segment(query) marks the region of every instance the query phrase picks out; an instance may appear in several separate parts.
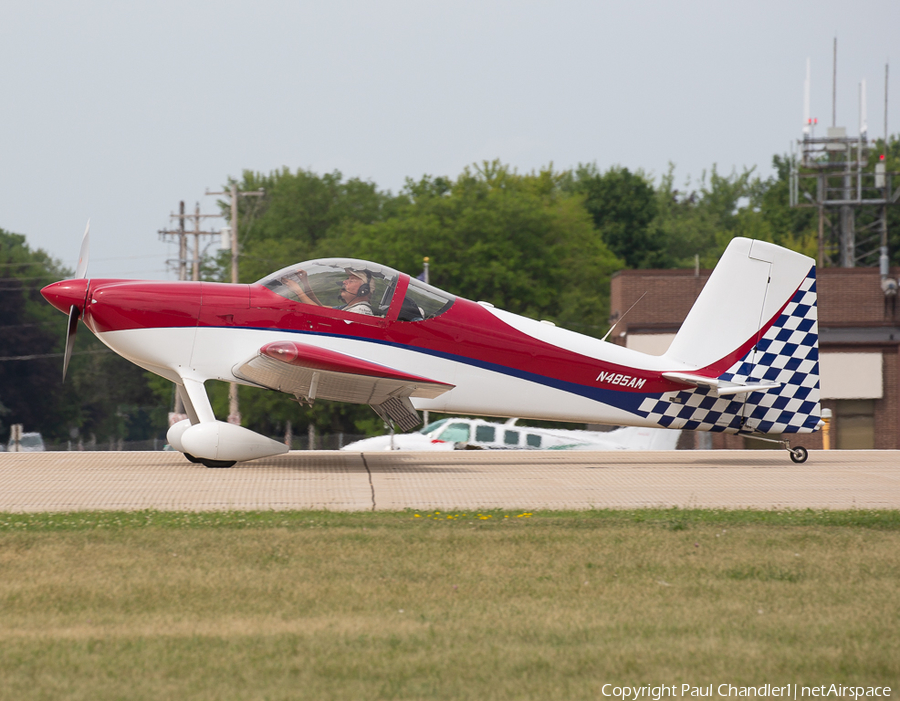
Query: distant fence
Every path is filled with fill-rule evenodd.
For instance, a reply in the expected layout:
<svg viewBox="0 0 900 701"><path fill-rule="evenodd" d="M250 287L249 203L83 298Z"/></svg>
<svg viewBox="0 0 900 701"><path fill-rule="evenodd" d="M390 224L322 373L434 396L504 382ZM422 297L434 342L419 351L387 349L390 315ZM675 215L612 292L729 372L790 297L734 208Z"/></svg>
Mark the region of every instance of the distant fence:
<svg viewBox="0 0 900 701"><path fill-rule="evenodd" d="M54 444L45 444L45 451L153 451L172 450L163 437L138 441L113 440L109 441L70 441ZM316 435L312 449L317 450L338 450L348 444L367 437L362 434L334 433L333 434ZM310 450L309 436L294 436L290 446L291 450ZM282 442L284 437L271 437L275 440Z"/></svg>

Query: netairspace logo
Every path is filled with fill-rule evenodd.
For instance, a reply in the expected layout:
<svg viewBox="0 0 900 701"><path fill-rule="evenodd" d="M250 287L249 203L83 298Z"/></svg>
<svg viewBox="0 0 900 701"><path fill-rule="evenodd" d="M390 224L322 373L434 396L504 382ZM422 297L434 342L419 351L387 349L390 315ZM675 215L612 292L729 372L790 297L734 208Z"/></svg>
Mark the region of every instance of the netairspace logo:
<svg viewBox="0 0 900 701"><path fill-rule="evenodd" d="M836 684L815 686L805 686L797 684L776 685L766 684L759 686L737 686L724 683L716 685L696 686L690 684L672 685L617 686L612 684L604 684L601 690L602 696L626 701L657 701L671 697L740 697L802 699L823 698L832 697L836 698L857 699L865 697L890 697L891 687L871 686L844 686Z"/></svg>

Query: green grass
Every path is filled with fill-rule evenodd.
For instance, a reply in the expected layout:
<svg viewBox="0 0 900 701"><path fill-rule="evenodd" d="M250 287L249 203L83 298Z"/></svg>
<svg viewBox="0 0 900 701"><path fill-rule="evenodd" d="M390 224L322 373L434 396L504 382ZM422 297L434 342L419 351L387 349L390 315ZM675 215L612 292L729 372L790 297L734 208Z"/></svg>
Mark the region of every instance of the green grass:
<svg viewBox="0 0 900 701"><path fill-rule="evenodd" d="M900 671L900 511L689 511L676 509L584 512L380 513L288 512L84 512L61 514L0 514L0 699L308 698L313 699L506 699L599 698L602 684L820 684L888 685L897 699Z"/></svg>

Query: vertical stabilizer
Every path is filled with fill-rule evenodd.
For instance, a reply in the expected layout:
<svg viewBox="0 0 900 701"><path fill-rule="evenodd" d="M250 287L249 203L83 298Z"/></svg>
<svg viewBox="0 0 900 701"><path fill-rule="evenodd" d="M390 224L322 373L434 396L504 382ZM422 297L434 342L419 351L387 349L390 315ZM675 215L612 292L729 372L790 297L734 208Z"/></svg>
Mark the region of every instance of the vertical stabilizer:
<svg viewBox="0 0 900 701"><path fill-rule="evenodd" d="M790 300L814 267L814 260L770 243L736 237L728 246L667 352L667 357L698 369L736 360L735 356L748 341L755 342L757 335Z"/></svg>
<svg viewBox="0 0 900 701"><path fill-rule="evenodd" d="M817 309L814 260L769 243L739 238L733 240L709 279L665 356L676 370L715 379L732 390L719 395L714 383L664 394L650 410L661 425L678 428L747 433L803 433L817 430L820 418ZM732 391L745 385L776 384L765 391Z"/></svg>

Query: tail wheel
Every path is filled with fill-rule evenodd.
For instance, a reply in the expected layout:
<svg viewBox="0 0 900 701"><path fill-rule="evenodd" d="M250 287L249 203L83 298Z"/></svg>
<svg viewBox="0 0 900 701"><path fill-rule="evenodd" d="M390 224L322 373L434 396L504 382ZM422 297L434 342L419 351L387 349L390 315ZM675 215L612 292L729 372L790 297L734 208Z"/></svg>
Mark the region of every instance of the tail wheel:
<svg viewBox="0 0 900 701"><path fill-rule="evenodd" d="M798 447L790 449L790 457L793 462L799 464L805 463L808 458L808 450L803 447Z"/></svg>

